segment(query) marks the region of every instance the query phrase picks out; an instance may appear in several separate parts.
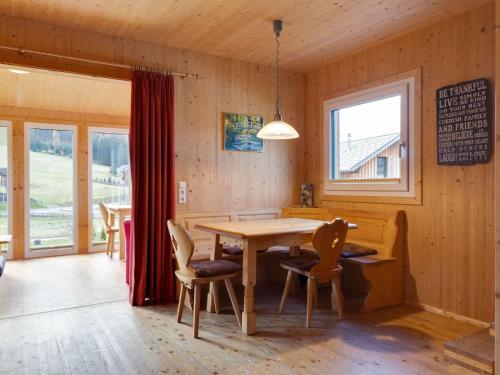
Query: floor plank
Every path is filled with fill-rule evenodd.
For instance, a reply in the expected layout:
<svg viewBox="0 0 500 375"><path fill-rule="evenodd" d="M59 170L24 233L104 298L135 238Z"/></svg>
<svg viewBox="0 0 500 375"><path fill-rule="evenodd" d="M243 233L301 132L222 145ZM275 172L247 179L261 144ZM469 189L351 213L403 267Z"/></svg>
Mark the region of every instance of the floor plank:
<svg viewBox="0 0 500 375"><path fill-rule="evenodd" d="M128 295L124 280L125 264L116 259L111 259L101 252L97 254L54 257L7 262L6 270L0 281L0 318L12 317L102 303L127 299Z"/></svg>
<svg viewBox="0 0 500 375"><path fill-rule="evenodd" d="M5 316L0 319L0 374L250 374L261 373L284 374L355 374L359 375L446 374L447 368L443 354L443 343L449 340L476 331L477 327L406 306L385 309L366 314L347 312L345 320L339 321L329 307L329 290L320 291L320 306L313 314L313 329L305 329L305 294L290 298L283 315L276 314L282 288L270 285L257 289L258 335L249 337L240 334L236 319L228 305L221 316L202 312L200 320L200 340L192 339L191 312L185 311L182 324L176 324L176 305L134 308L128 304L123 279L123 264L100 256L93 255L24 261L38 264L9 265L6 271L10 278L0 279L0 294L2 298L14 300L23 309L1 310ZM76 296L64 302L51 300L30 305L25 298L32 298L31 284L36 290L51 288L43 296L50 299L72 294L71 289L76 287ZM36 270L40 268L52 268L52 272L37 276L37 283L26 270ZM81 297L84 307L73 307ZM67 279L63 286L53 280ZM109 292L103 292L107 285L112 286ZM20 289L24 293L20 296L16 295ZM102 275L91 275L99 271ZM90 304L94 298L98 303Z"/></svg>

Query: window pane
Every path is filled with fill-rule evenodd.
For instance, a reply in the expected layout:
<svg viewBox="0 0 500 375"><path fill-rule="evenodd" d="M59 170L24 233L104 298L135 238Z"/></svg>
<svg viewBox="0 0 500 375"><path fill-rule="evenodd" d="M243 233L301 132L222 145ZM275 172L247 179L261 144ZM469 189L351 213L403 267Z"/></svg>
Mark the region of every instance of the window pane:
<svg viewBox="0 0 500 375"><path fill-rule="evenodd" d="M98 203L130 204L130 172L129 149L129 142L127 134L118 134L99 132L91 132L92 162L92 239L93 244L105 243L106 239L102 218Z"/></svg>
<svg viewBox="0 0 500 375"><path fill-rule="evenodd" d="M0 234L8 234L9 230L8 225L8 168L8 130L6 126L1 126L0 122Z"/></svg>
<svg viewBox="0 0 500 375"><path fill-rule="evenodd" d="M72 247L74 240L74 227L73 223L74 213L74 199L73 195L74 183L74 168L73 131L69 130L29 128L29 195L30 249L47 249L61 247Z"/></svg>
<svg viewBox="0 0 500 375"><path fill-rule="evenodd" d="M387 157L385 156L380 156L378 157L377 158L377 178L386 178L387 176Z"/></svg>
<svg viewBox="0 0 500 375"><path fill-rule="evenodd" d="M331 178L344 180L361 179L400 178L399 144L401 129L401 95L390 97L340 109L332 112L332 132L333 138L332 167Z"/></svg>

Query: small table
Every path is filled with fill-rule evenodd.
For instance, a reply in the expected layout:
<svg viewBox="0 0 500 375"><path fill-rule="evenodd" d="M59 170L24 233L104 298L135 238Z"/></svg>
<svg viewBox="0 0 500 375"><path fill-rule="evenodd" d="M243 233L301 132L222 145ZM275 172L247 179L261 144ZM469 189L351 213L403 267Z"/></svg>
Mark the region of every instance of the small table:
<svg viewBox="0 0 500 375"><path fill-rule="evenodd" d="M0 253L2 253L2 245L7 244L9 244L12 240L12 235L0 235Z"/></svg>
<svg viewBox="0 0 500 375"><path fill-rule="evenodd" d="M1 255L2 251L2 245L10 243L12 239L12 235L0 235L0 276L3 272L3 270L5 263L5 258Z"/></svg>
<svg viewBox="0 0 500 375"><path fill-rule="evenodd" d="M242 316L242 331L249 336L256 333L256 315L254 309L254 287L256 283L256 263L257 249L261 249L276 246L290 246L290 255L298 255L300 251L300 245L312 241L313 232L326 221L295 218L285 218L267 220L231 222L208 223L196 224L195 229L209 232L215 234L215 243L210 256L211 260L220 259L222 255L222 245L220 241L222 236L237 239L243 244L243 266L242 279L244 287L244 308ZM357 228L356 224L349 224L349 229ZM211 292L208 297L208 301L212 300Z"/></svg>
<svg viewBox="0 0 500 375"><path fill-rule="evenodd" d="M126 217L131 215L131 205L108 204L110 205L106 205L110 212L110 225L113 227L115 223L115 216L118 216L119 228L119 259L121 260L125 259L125 238L124 221Z"/></svg>

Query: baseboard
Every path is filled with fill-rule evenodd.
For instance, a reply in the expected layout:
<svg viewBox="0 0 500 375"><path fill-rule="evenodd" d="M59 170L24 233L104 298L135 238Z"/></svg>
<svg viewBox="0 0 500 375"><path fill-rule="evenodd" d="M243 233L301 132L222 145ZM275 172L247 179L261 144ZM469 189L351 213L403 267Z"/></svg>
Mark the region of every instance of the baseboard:
<svg viewBox="0 0 500 375"><path fill-rule="evenodd" d="M458 314L451 312L447 311L443 309L428 305L412 301L404 300L404 304L426 311L430 312L447 317L463 322L467 323L483 328L490 328L490 323L478 320Z"/></svg>

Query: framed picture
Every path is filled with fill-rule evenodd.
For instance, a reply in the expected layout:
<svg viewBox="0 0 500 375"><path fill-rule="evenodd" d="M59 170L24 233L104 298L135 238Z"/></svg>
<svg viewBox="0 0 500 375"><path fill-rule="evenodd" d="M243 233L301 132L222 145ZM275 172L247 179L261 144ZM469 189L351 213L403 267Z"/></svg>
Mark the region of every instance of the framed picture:
<svg viewBox="0 0 500 375"><path fill-rule="evenodd" d="M223 148L228 151L246 151L263 152L263 140L256 136L259 131L263 126L263 117L250 115L229 113L223 113L223 129L224 133Z"/></svg>

